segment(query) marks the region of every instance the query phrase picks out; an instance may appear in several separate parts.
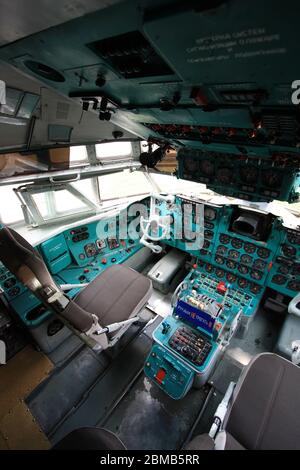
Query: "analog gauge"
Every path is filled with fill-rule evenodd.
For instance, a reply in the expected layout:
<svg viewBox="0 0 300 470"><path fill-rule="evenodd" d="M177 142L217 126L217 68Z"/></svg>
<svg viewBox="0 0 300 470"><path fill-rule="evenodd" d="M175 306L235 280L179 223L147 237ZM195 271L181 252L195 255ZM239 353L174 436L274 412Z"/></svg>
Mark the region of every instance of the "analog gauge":
<svg viewBox="0 0 300 470"><path fill-rule="evenodd" d="M285 276L278 274L277 274L272 277L272 282L279 285L282 285L286 283L287 279Z"/></svg>
<svg viewBox="0 0 300 470"><path fill-rule="evenodd" d="M282 179L282 174L275 170L270 169L270 170L265 171L262 177L263 183L266 186L272 188L277 188L281 185Z"/></svg>
<svg viewBox="0 0 300 470"><path fill-rule="evenodd" d="M239 252L235 250L230 250L228 254L229 257L236 260L237 259L239 258Z"/></svg>
<svg viewBox="0 0 300 470"><path fill-rule="evenodd" d="M252 257L247 254L243 254L245 255L242 255L240 260L242 264L243 263L247 265L251 265L252 263Z"/></svg>
<svg viewBox="0 0 300 470"><path fill-rule="evenodd" d="M252 166L248 166L240 169L240 176L242 181L247 184L253 184L257 182L258 174L258 170L256 167Z"/></svg>
<svg viewBox="0 0 300 470"><path fill-rule="evenodd" d="M205 221L204 223L204 227L208 229L214 229L214 224L213 224L209 222Z"/></svg>
<svg viewBox="0 0 300 470"><path fill-rule="evenodd" d="M215 272L216 276L219 278L220 278L224 277L225 273L222 269L217 268Z"/></svg>
<svg viewBox="0 0 300 470"><path fill-rule="evenodd" d="M263 273L257 270L252 270L251 273L250 272L252 278L256 280L261 280L263 276Z"/></svg>
<svg viewBox="0 0 300 470"><path fill-rule="evenodd" d="M4 282L4 287L7 289L9 289L16 285L16 279L12 277L8 279Z"/></svg>
<svg viewBox="0 0 300 470"><path fill-rule="evenodd" d="M299 264L294 264L292 271L292 274L299 276L300 276L300 264L298 263Z"/></svg>
<svg viewBox="0 0 300 470"><path fill-rule="evenodd" d="M224 255L227 251L227 247L223 245L219 245L217 249L217 253L221 255Z"/></svg>
<svg viewBox="0 0 300 470"><path fill-rule="evenodd" d="M248 272L249 270L247 266L243 265L239 265L238 267L238 271L242 274L244 275L248 274Z"/></svg>
<svg viewBox="0 0 300 470"><path fill-rule="evenodd" d="M210 177L214 175L215 170L213 162L210 160L206 159L200 161L200 170L203 175Z"/></svg>
<svg viewBox="0 0 300 470"><path fill-rule="evenodd" d="M230 269L232 270L236 269L236 262L231 260L227 260L226 262L226 266Z"/></svg>
<svg viewBox="0 0 300 470"><path fill-rule="evenodd" d="M219 238L220 243L225 244L225 245L229 243L230 239L230 237L229 236L225 234L221 234Z"/></svg>
<svg viewBox="0 0 300 470"><path fill-rule="evenodd" d="M198 169L199 165L198 161L190 157L188 157L184 159L184 167L186 171L191 172L196 172Z"/></svg>
<svg viewBox="0 0 300 470"><path fill-rule="evenodd" d="M210 244L211 243L207 240L204 240L203 247L205 249L209 248Z"/></svg>
<svg viewBox="0 0 300 470"><path fill-rule="evenodd" d="M20 292L20 287L16 286L17 287L14 287L8 291L8 294L12 297L18 295Z"/></svg>
<svg viewBox="0 0 300 470"><path fill-rule="evenodd" d="M214 234L213 232L209 230L205 230L204 232L204 236L205 238L212 239Z"/></svg>
<svg viewBox="0 0 300 470"><path fill-rule="evenodd" d="M231 240L231 244L235 249L239 249L242 248L243 243L242 242L239 238L234 238Z"/></svg>
<svg viewBox="0 0 300 470"><path fill-rule="evenodd" d="M264 270L266 267L267 263L264 261L260 259L256 259L254 262L253 267L256 269L260 270Z"/></svg>
<svg viewBox="0 0 300 470"><path fill-rule="evenodd" d="M252 283L250 287L250 291L255 294L257 294L261 291L262 287L257 284Z"/></svg>
<svg viewBox="0 0 300 470"><path fill-rule="evenodd" d="M245 243L244 246L244 250L249 254L253 254L256 250L256 246L250 243Z"/></svg>
<svg viewBox="0 0 300 470"><path fill-rule="evenodd" d="M286 256L288 258L294 258L296 254L296 248L291 245L285 244L284 243L281 247L281 249L285 257Z"/></svg>
<svg viewBox="0 0 300 470"><path fill-rule="evenodd" d="M291 243L298 245L300 245L300 233L292 232L288 232L287 237L288 241Z"/></svg>
<svg viewBox="0 0 300 470"><path fill-rule="evenodd" d="M290 290L295 291L300 291L300 282L298 281L290 281L287 286Z"/></svg>
<svg viewBox="0 0 300 470"><path fill-rule="evenodd" d="M217 181L222 184L225 185L230 184L232 180L233 173L231 169L227 168L220 168L217 170L216 177Z"/></svg>
<svg viewBox="0 0 300 470"><path fill-rule="evenodd" d="M290 268L289 265L285 264L283 264L278 268L278 272L285 275L289 273Z"/></svg>
<svg viewBox="0 0 300 470"><path fill-rule="evenodd" d="M236 280L236 276L231 273L227 273L226 278L227 281L231 283L235 282Z"/></svg>
<svg viewBox="0 0 300 470"><path fill-rule="evenodd" d="M238 283L239 287L243 289L247 287L248 285L248 281L246 279L240 278L239 277Z"/></svg>
<svg viewBox="0 0 300 470"><path fill-rule="evenodd" d="M225 259L221 256L217 255L215 258L216 263L223 265L225 261Z"/></svg>
<svg viewBox="0 0 300 470"><path fill-rule="evenodd" d="M206 264L206 271L210 273L212 273L214 271L214 267L210 264Z"/></svg>
<svg viewBox="0 0 300 470"><path fill-rule="evenodd" d="M270 250L269 250L265 248L259 248L257 251L257 255L261 258L268 258L270 254Z"/></svg>
<svg viewBox="0 0 300 470"><path fill-rule="evenodd" d="M208 220L212 221L216 219L216 212L215 210L211 208L206 206L204 210L204 217L207 221Z"/></svg>

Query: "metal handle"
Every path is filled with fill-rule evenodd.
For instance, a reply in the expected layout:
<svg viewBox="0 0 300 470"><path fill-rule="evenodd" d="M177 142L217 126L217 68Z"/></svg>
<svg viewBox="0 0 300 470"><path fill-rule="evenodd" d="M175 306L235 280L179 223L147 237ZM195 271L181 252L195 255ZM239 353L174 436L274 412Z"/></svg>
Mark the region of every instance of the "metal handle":
<svg viewBox="0 0 300 470"><path fill-rule="evenodd" d="M51 183L69 183L74 182L80 180L80 175L79 173L73 178L67 179L63 179L55 180L55 177L50 177L49 179Z"/></svg>

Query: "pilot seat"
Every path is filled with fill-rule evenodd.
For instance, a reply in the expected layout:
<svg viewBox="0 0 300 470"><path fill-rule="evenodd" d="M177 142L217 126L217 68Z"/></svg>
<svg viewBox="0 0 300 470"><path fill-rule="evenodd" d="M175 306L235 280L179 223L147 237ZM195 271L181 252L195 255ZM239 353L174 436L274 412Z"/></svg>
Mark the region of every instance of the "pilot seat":
<svg viewBox="0 0 300 470"><path fill-rule="evenodd" d="M146 304L152 292L151 280L131 268L121 265L110 266L81 290L74 299L70 299L64 292L61 286L57 285L49 272L45 263L41 256L22 236L12 229L6 226L0 230L0 260L7 268L21 282L51 311L55 314L88 344L97 349L104 349L115 344L120 337L132 323L139 320L138 314Z"/></svg>

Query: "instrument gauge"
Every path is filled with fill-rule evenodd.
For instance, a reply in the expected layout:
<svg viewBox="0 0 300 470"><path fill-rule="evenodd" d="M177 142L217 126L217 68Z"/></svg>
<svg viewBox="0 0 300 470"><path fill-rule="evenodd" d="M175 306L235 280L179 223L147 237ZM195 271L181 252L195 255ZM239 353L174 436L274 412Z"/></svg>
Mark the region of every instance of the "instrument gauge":
<svg viewBox="0 0 300 470"><path fill-rule="evenodd" d="M217 248L217 253L221 255L224 255L227 251L227 247L223 245L219 245Z"/></svg>
<svg viewBox="0 0 300 470"><path fill-rule="evenodd" d="M243 265L239 265L238 267L238 271L242 274L244 275L248 274L249 270L247 266Z"/></svg>
<svg viewBox="0 0 300 470"><path fill-rule="evenodd" d="M214 267L210 264L206 264L206 268L205 266L207 272L212 273L214 271Z"/></svg>
<svg viewBox="0 0 300 470"><path fill-rule="evenodd" d="M250 287L250 291L255 294L258 294L261 290L262 289L260 285L252 283Z"/></svg>
<svg viewBox="0 0 300 470"><path fill-rule="evenodd" d="M290 267L290 266L286 264L282 264L278 269L278 272L285 275L289 273Z"/></svg>
<svg viewBox="0 0 300 470"><path fill-rule="evenodd" d="M294 258L296 254L296 248L291 245L283 244L281 247L281 249L285 257L286 256L288 258Z"/></svg>
<svg viewBox="0 0 300 470"><path fill-rule="evenodd" d="M241 263L243 263L247 265L251 265L252 263L252 258L251 256L247 254L243 254L240 259Z"/></svg>
<svg viewBox="0 0 300 470"><path fill-rule="evenodd" d="M300 233L292 232L288 232L287 237L288 241L293 244L300 245Z"/></svg>
<svg viewBox="0 0 300 470"><path fill-rule="evenodd" d="M204 237L210 239L212 239L214 235L214 232L209 230L205 230L204 233Z"/></svg>
<svg viewBox="0 0 300 470"><path fill-rule="evenodd" d="M232 169L226 168L220 168L217 170L216 177L217 181L222 184L225 185L230 184L232 180L233 174L233 173Z"/></svg>
<svg viewBox="0 0 300 470"><path fill-rule="evenodd" d="M254 262L253 267L256 269L261 270L263 271L266 267L267 263L264 261L260 259L256 259Z"/></svg>
<svg viewBox="0 0 300 470"><path fill-rule="evenodd" d="M253 184L257 182L258 173L258 169L256 167L252 166L248 166L240 169L240 176L243 182L247 184Z"/></svg>
<svg viewBox="0 0 300 470"><path fill-rule="evenodd" d="M239 277L238 283L239 287L243 289L247 287L248 285L248 281L246 279L240 278Z"/></svg>
<svg viewBox="0 0 300 470"><path fill-rule="evenodd" d="M247 243L244 244L244 250L249 254L253 254L256 250L256 246L252 244L247 242Z"/></svg>
<svg viewBox="0 0 300 470"><path fill-rule="evenodd" d="M300 291L300 282L298 281L290 281L287 286L290 290L295 291Z"/></svg>
<svg viewBox="0 0 300 470"><path fill-rule="evenodd" d="M227 260L226 262L226 266L230 269L232 270L236 269L236 262L232 260Z"/></svg>
<svg viewBox="0 0 300 470"><path fill-rule="evenodd" d="M219 278L220 278L224 277L225 273L222 269L217 268L215 272L216 276Z"/></svg>
<svg viewBox="0 0 300 470"><path fill-rule="evenodd" d="M9 289L16 285L17 282L15 278L13 277L12 277L8 279L3 283L5 284L3 284L6 289Z"/></svg>
<svg viewBox="0 0 300 470"><path fill-rule="evenodd" d="M225 261L225 259L221 256L217 255L215 258L216 263L223 265Z"/></svg>
<svg viewBox="0 0 300 470"><path fill-rule="evenodd" d="M286 277L280 274L277 274L272 277L272 282L275 284L282 285L286 283L287 279Z"/></svg>
<svg viewBox="0 0 300 470"><path fill-rule="evenodd" d="M184 167L186 171L191 172L195 172L197 171L199 166L199 162L197 160L190 157L186 157L184 160Z"/></svg>
<svg viewBox="0 0 300 470"><path fill-rule="evenodd" d="M229 257L236 260L237 259L239 258L239 252L235 250L230 250L228 254Z"/></svg>
<svg viewBox="0 0 300 470"><path fill-rule="evenodd" d="M263 183L266 186L272 188L277 188L281 185L282 179L282 174L275 170L268 170L266 171L265 171L262 177Z"/></svg>
<svg viewBox="0 0 300 470"><path fill-rule="evenodd" d="M221 234L219 238L220 243L221 243L225 245L229 243L230 241L230 237L226 234Z"/></svg>
<svg viewBox="0 0 300 470"><path fill-rule="evenodd" d="M217 215L215 210L211 208L206 206L204 210L204 219L211 221L214 221L216 219L216 215Z"/></svg>
<svg viewBox="0 0 300 470"><path fill-rule="evenodd" d="M227 273L226 278L227 281L231 283L235 282L237 278L234 274L231 273Z"/></svg>
<svg viewBox="0 0 300 470"><path fill-rule="evenodd" d="M239 238L234 238L231 240L231 244L235 249L239 249L242 248L243 243L242 242Z"/></svg>
<svg viewBox="0 0 300 470"><path fill-rule="evenodd" d="M214 175L215 171L214 164L211 160L205 159L200 161L200 170L202 174L208 177L210 177Z"/></svg>
<svg viewBox="0 0 300 470"><path fill-rule="evenodd" d="M270 252L271 251L266 248L260 248L257 250L257 254L259 257L264 259L269 257L270 253Z"/></svg>
<svg viewBox="0 0 300 470"><path fill-rule="evenodd" d="M263 273L257 270L252 270L251 273L250 272L252 278L256 280L261 280L263 276Z"/></svg>
<svg viewBox="0 0 300 470"><path fill-rule="evenodd" d="M292 274L299 276L300 276L300 264L298 263L299 264L294 264L292 271Z"/></svg>

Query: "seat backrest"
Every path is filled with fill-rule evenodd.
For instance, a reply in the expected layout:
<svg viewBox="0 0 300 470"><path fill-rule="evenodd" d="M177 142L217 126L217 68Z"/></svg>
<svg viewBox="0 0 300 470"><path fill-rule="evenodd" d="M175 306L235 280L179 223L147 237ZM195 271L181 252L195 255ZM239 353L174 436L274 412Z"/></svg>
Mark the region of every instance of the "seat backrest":
<svg viewBox="0 0 300 470"><path fill-rule="evenodd" d="M300 368L279 356L268 352L255 357L245 370L237 384L232 404L227 415L224 425L225 430L246 449L262 449L266 450L273 449L300 449Z"/></svg>
<svg viewBox="0 0 300 470"><path fill-rule="evenodd" d="M19 234L14 230L8 227L3 227L0 231L0 259L10 272L21 282L34 292L38 283L43 287L49 286L56 290L59 290L57 286L48 270L46 265L39 253Z"/></svg>
<svg viewBox="0 0 300 470"><path fill-rule="evenodd" d="M65 296L55 282L50 274L46 265L40 254L19 234L14 230L8 227L4 227L0 229L0 260L15 277L29 289L33 292L36 297L43 303L54 313L59 315L78 330L82 332L88 331L93 324L93 318L91 313L87 312ZM50 296L59 292L64 299L64 308L58 307L56 302L51 303L47 302L47 293L49 290Z"/></svg>

